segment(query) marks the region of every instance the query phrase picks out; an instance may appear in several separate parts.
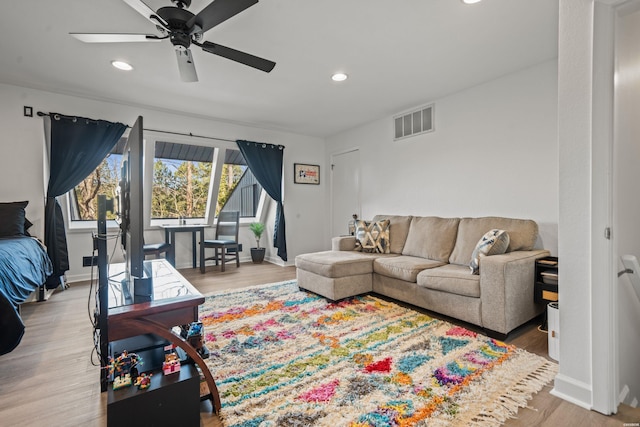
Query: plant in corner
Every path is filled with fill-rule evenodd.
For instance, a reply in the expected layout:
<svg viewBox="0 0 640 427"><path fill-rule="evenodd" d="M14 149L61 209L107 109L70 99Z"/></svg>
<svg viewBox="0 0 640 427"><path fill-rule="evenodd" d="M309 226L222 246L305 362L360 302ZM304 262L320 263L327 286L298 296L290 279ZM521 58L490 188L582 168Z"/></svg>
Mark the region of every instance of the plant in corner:
<svg viewBox="0 0 640 427"><path fill-rule="evenodd" d="M264 224L260 222L252 222L249 227L253 233L256 239L257 247L251 249L251 255L253 263L262 263L264 259L265 253L265 248L260 247L260 240L265 228Z"/></svg>

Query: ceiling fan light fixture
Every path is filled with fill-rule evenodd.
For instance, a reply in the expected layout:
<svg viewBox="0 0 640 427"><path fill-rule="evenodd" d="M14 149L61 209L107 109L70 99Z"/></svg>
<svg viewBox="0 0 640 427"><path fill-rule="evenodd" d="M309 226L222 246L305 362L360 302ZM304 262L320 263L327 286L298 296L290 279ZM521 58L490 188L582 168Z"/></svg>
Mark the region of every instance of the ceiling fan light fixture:
<svg viewBox="0 0 640 427"><path fill-rule="evenodd" d="M332 75L331 78L333 81L340 82L347 80L348 76L348 75L344 73L339 72Z"/></svg>
<svg viewBox="0 0 640 427"><path fill-rule="evenodd" d="M112 66L120 70L126 71L130 71L134 69L133 68L129 63L122 61L116 60L112 60L114 61L111 61Z"/></svg>
<svg viewBox="0 0 640 427"><path fill-rule="evenodd" d="M473 4L478 3L482 0L462 0L463 3L468 4Z"/></svg>
<svg viewBox="0 0 640 427"><path fill-rule="evenodd" d="M189 48L192 44L198 46L204 51L265 72L271 72L277 63L250 54L227 47L202 40L204 33L258 3L258 0L208 0L209 4L195 14L187 10L193 0L170 0L177 6L167 6L159 8L155 11L146 5L143 0L122 0L155 25L161 35L153 34L107 33L70 33L70 35L82 42L89 43L140 42L159 42L168 38L176 49L182 48L183 52L176 50L179 70L183 81L194 82L198 80ZM111 61L112 65L122 70L129 70L134 69L128 64L124 64L120 61Z"/></svg>

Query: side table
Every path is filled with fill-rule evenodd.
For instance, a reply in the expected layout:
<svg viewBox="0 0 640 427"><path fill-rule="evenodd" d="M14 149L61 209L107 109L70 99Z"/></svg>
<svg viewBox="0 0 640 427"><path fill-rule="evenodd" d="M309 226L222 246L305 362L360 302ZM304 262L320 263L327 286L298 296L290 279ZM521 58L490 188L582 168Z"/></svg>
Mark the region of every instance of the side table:
<svg viewBox="0 0 640 427"><path fill-rule="evenodd" d="M204 230L207 225L201 224L185 224L183 225L164 225L160 226L164 229L165 235L165 242L171 244L174 252L174 258L175 256L175 234L179 232L192 232L192 268L197 268L197 255L199 252L197 249L198 242L196 236L199 232L199 243L202 247L204 240ZM200 267L202 270L204 261L201 257L200 262Z"/></svg>

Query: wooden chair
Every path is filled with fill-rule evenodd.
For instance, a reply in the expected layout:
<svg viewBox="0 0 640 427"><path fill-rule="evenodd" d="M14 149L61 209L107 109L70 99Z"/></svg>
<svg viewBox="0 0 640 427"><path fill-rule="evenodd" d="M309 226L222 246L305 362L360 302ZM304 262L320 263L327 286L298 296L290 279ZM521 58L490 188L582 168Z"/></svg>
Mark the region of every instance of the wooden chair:
<svg viewBox="0 0 640 427"><path fill-rule="evenodd" d="M219 212L214 240L204 240L203 245L205 249L211 248L215 249L215 255L204 259L205 260L214 260L217 267L221 262L221 271L224 272L226 263L235 259L237 268L239 265L239 254L241 247L238 242L239 224L239 220L240 216L238 211Z"/></svg>
<svg viewBox="0 0 640 427"><path fill-rule="evenodd" d="M175 256L173 252L173 248L171 244L164 242L160 243L152 243L143 245L143 251L145 258L149 255L153 255L159 259L161 254L165 253L165 257L169 262L173 266L175 266Z"/></svg>

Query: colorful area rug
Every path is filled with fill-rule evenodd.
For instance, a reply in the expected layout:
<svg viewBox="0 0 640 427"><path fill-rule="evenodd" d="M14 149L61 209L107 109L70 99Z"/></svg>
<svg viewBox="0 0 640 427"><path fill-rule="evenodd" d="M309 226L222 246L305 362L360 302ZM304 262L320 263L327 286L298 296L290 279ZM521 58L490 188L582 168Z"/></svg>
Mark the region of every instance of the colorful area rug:
<svg viewBox="0 0 640 427"><path fill-rule="evenodd" d="M518 348L373 296L360 296L333 303L320 296L299 290L295 281L219 293L209 297L199 311L205 327L205 340L211 354L207 362L218 386L222 403L221 417L225 426L234 427L280 426L349 426L353 427L384 426L499 425L527 403L528 399L554 377L558 365Z"/></svg>

